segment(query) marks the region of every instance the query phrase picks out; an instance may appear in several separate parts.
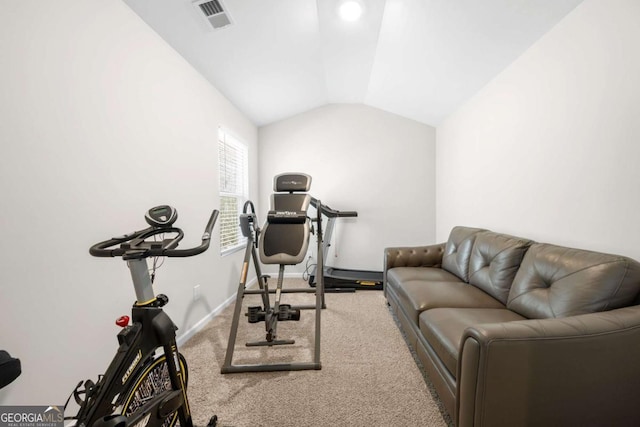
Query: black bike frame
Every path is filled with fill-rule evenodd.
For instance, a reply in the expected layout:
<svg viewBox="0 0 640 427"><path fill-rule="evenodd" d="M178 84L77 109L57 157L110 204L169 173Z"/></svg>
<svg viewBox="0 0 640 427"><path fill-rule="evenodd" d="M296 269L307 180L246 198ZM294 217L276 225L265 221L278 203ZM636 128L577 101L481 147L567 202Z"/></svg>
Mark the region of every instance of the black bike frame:
<svg viewBox="0 0 640 427"><path fill-rule="evenodd" d="M124 418L115 414L116 410L122 411L126 404L124 393L137 388L134 382L154 359L157 349L163 348L172 389L159 393L131 414L126 417L126 426L134 426L139 422L146 426L160 426L166 418L177 411L181 427L192 427L191 413L186 393L186 373L181 367L175 332L177 328L161 307L167 303L166 297L156 297L153 292L153 284L149 274L147 258L156 256L185 257L197 255L207 250L210 243L211 233L219 213L214 209L208 222L200 246L188 249L175 249L183 236L182 229L170 227L152 227L95 244L90 249L91 255L98 257L122 257L127 263L130 270L136 294L136 302L132 309L132 324L125 327L118 335L119 348L105 373L92 388L93 392L86 389L86 400L81 405L76 419L78 427L111 426L120 425ZM175 233L176 237L159 241L145 241L151 237L165 233Z"/></svg>
<svg viewBox="0 0 640 427"><path fill-rule="evenodd" d="M134 425L149 415L151 409L156 407L161 400L167 409L159 412L169 415L177 409L181 426L192 427L190 410L186 396L186 380L185 373L181 371L175 333L176 327L161 307L141 307L133 306L132 311L132 324L124 328L118 335L119 347L116 354L104 375L96 386L99 392L85 405L86 413L78 413L78 422L90 426L102 419L113 414L117 400L126 398L122 394L130 390L135 386L134 382L146 366L153 358L157 348L162 347L165 355L172 386L171 390L160 393L133 414L127 418L129 424ZM149 421L149 425L153 425L159 421L164 421L165 417L157 418L157 413Z"/></svg>

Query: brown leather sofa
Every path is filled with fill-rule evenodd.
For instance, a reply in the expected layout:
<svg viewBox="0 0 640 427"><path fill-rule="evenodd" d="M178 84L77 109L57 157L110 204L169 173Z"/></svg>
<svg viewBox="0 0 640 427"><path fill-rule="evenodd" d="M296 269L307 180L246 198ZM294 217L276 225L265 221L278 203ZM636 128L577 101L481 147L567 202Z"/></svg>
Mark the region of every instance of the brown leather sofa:
<svg viewBox="0 0 640 427"><path fill-rule="evenodd" d="M384 294L445 407L457 426L640 426L640 263L625 257L557 246L475 228L455 227L446 243L420 247L385 248Z"/></svg>

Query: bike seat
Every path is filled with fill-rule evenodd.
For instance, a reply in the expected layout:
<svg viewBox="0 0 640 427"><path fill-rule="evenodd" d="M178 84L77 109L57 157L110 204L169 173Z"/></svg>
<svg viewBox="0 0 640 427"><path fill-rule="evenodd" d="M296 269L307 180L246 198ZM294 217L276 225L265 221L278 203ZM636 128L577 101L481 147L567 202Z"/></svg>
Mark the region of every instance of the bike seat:
<svg viewBox="0 0 640 427"><path fill-rule="evenodd" d="M9 353L3 350L0 350L0 388L4 387L14 381L21 373L21 363L19 359L11 357Z"/></svg>

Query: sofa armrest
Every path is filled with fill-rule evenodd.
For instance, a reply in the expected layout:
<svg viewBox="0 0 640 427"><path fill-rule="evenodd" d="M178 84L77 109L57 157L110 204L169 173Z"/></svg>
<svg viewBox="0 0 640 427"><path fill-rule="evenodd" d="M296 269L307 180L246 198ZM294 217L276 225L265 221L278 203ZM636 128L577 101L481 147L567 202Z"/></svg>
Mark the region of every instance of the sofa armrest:
<svg viewBox="0 0 640 427"><path fill-rule="evenodd" d="M615 310L570 317L477 325L466 329L461 342L458 365L456 418L458 426L546 425L640 425L640 405L636 404L640 391L640 305Z"/></svg>
<svg viewBox="0 0 640 427"><path fill-rule="evenodd" d="M445 243L431 245L412 247L393 247L385 248L384 255L384 272L391 268L398 267L440 267L442 263L443 253L444 253Z"/></svg>
<svg viewBox="0 0 640 427"><path fill-rule="evenodd" d="M386 298L387 295L387 272L390 268L399 267L441 267L445 247L446 243L441 243L432 245L411 247L391 247L385 248L384 253L383 284L383 291Z"/></svg>

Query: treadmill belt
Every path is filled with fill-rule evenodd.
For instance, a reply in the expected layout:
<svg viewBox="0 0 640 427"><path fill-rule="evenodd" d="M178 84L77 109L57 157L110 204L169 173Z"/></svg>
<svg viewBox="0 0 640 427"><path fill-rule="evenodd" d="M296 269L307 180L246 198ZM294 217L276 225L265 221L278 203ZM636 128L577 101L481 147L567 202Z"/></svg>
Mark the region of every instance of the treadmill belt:
<svg viewBox="0 0 640 427"><path fill-rule="evenodd" d="M359 290L383 290L383 273L378 271L354 270L327 267L324 271L324 281L325 289L340 288L347 288ZM315 274L310 276L309 283L311 286L315 286Z"/></svg>

